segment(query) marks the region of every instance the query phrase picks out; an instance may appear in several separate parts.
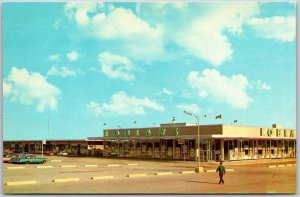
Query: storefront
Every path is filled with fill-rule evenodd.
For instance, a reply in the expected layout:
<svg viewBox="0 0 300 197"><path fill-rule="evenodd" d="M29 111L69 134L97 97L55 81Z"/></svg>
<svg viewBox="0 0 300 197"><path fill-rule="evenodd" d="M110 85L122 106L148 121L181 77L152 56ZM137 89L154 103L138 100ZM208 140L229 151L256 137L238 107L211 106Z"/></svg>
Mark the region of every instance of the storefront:
<svg viewBox="0 0 300 197"><path fill-rule="evenodd" d="M108 157L119 157L148 158L187 160L197 160L198 155L200 155L200 161L223 160L237 160L254 159L277 158L296 157L296 129L285 129L280 126L275 124L270 128L229 125L201 125L199 128L199 152L198 149L198 125L188 125L184 123L175 124L163 124L159 127L146 128L114 129L104 131L104 137L100 137L88 138L88 140L103 140L103 156Z"/></svg>

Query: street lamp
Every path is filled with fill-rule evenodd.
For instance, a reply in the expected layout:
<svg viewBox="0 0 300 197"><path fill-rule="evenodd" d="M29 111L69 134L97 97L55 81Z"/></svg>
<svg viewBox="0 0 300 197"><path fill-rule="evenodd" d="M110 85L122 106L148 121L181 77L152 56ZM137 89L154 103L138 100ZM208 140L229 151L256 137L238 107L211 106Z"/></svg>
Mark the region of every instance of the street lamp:
<svg viewBox="0 0 300 197"><path fill-rule="evenodd" d="M184 111L185 114L192 116L194 116L197 120L198 134L196 135L198 135L197 139L198 137L197 142L198 140L197 145L198 161L198 167L197 169L198 173L203 172L203 168L200 168L200 147L199 149L200 139L199 129L200 123L200 118L196 115L190 112ZM207 117L209 114L207 115L203 115L203 117Z"/></svg>

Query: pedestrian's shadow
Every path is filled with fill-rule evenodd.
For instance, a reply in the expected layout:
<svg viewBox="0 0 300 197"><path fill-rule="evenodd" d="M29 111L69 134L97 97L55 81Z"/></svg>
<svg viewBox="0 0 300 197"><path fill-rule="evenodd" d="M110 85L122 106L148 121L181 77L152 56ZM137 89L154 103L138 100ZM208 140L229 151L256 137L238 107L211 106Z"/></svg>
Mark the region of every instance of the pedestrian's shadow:
<svg viewBox="0 0 300 197"><path fill-rule="evenodd" d="M219 183L212 182L198 181L186 181L189 182L194 182L199 183L212 184L217 184Z"/></svg>

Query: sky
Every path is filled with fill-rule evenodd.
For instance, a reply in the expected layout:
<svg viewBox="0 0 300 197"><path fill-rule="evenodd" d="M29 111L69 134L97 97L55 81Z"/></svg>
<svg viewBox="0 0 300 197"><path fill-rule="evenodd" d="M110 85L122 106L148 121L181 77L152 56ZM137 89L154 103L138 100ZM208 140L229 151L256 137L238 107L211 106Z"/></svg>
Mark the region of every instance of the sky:
<svg viewBox="0 0 300 197"><path fill-rule="evenodd" d="M162 123L171 123L174 116L177 123L196 123L196 118L183 113L184 110L200 117L200 124L230 124L252 126L271 127L273 123L281 124L283 128L296 128L296 19L295 4L290 2L242 2L186 3L182 2L126 3L122 2L90 3L67 2L45 3L15 3L7 2L2 5L3 95L3 140L73 139L84 139L88 137L102 137L104 129L155 127ZM222 119L214 118L221 113Z"/></svg>

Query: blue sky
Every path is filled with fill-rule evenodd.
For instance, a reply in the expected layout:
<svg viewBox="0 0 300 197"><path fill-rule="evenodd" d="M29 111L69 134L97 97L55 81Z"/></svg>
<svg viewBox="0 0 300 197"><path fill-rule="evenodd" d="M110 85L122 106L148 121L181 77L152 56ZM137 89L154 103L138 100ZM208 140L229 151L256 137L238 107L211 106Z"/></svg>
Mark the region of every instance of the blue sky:
<svg viewBox="0 0 300 197"><path fill-rule="evenodd" d="M244 125L269 127L276 122L287 128L296 128L296 27L295 4L287 2L267 3L244 2L240 3L111 3L3 3L3 139L79 139L95 136L103 136L103 129L114 128L150 127L171 122L173 116L177 122L195 123L193 117L183 114L184 110L200 115L212 114L205 118L201 118L201 124L232 124L234 120L238 120L237 125ZM222 114L222 119L214 119L218 114Z"/></svg>

